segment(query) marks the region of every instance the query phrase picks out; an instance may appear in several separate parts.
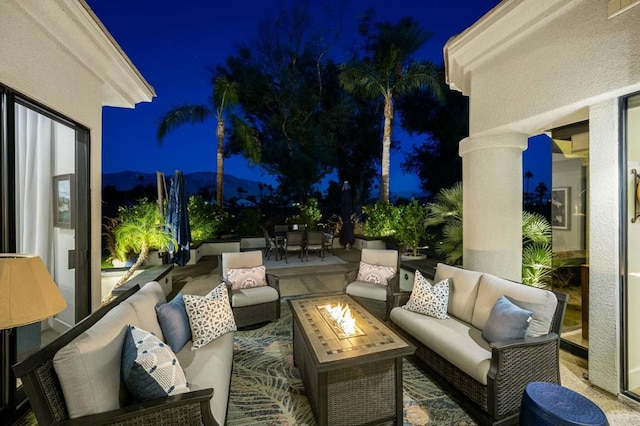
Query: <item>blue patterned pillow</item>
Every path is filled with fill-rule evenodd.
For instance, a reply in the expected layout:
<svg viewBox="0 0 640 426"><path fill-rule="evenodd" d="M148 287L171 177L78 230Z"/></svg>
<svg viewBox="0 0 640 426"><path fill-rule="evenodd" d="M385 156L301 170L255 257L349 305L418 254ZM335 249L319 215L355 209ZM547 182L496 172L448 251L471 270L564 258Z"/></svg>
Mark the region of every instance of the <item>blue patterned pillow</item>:
<svg viewBox="0 0 640 426"><path fill-rule="evenodd" d="M440 319L448 319L447 311L449 294L449 279L445 279L433 285L417 270L415 270L414 285L409 299L403 308L412 311L434 317Z"/></svg>
<svg viewBox="0 0 640 426"><path fill-rule="evenodd" d="M159 324L166 342L175 353L179 352L188 341L191 340L191 331L182 293L178 293L170 302L157 305L155 308Z"/></svg>
<svg viewBox="0 0 640 426"><path fill-rule="evenodd" d="M500 341L524 338L533 316L532 312L521 308L513 303L505 296L500 296L494 305L486 322L481 336L490 343Z"/></svg>
<svg viewBox="0 0 640 426"><path fill-rule="evenodd" d="M189 388L183 371L175 355L171 349L152 333L130 325L126 332L125 340L122 352L121 373L126 386L136 400L141 401L189 392Z"/></svg>

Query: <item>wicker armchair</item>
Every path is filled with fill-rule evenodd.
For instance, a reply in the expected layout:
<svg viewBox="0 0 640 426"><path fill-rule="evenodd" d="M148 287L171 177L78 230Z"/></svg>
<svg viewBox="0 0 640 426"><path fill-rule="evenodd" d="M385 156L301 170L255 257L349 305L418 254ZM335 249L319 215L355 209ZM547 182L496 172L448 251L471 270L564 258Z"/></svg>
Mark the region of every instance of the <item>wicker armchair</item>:
<svg viewBox="0 0 640 426"><path fill-rule="evenodd" d="M266 275L267 286L236 290L232 290L227 278L227 269L250 268L263 265L262 251L248 251L246 252L222 253L219 267L221 279L228 284L229 296L237 327L241 328L274 320L280 318L280 304L279 277L268 273Z"/></svg>
<svg viewBox="0 0 640 426"><path fill-rule="evenodd" d="M367 282L357 280L358 271L350 271L345 273L344 292L349 295L370 312L382 320L387 320L394 301L394 293L399 292L399 280L400 258L396 250L388 250L362 249L361 257L361 261L373 265L394 267L396 271L395 276L389 280L388 285L379 285Z"/></svg>
<svg viewBox="0 0 640 426"><path fill-rule="evenodd" d="M61 386L53 366L53 357L60 349L85 332L112 309L137 291L140 287L137 285L77 324L71 329L23 361L13 366L16 377L20 378L29 401L39 424L44 425L201 425L217 425L211 412L210 401L214 389L204 389L159 399L129 405L125 407L107 412L70 419Z"/></svg>

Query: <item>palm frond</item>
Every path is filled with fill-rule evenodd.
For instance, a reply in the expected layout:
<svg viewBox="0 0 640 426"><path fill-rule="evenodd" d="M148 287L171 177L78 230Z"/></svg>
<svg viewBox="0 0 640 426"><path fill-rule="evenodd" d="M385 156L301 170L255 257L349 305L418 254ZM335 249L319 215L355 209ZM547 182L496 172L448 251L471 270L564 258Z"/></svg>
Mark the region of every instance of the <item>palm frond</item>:
<svg viewBox="0 0 640 426"><path fill-rule="evenodd" d="M242 145L244 154L252 163L257 164L261 163L261 157L262 153L261 146L257 131L238 115L234 114L231 117L233 124L235 135Z"/></svg>
<svg viewBox="0 0 640 426"><path fill-rule="evenodd" d="M157 134L158 142L161 144L165 136L171 131L187 123L197 123L205 121L208 117L213 117L214 115L210 108L204 105L190 104L185 104L171 109L160 118Z"/></svg>
<svg viewBox="0 0 640 426"><path fill-rule="evenodd" d="M536 243L524 247L522 254L522 282L524 284L536 287L544 287L549 284L553 273L553 256L551 244L545 243Z"/></svg>
<svg viewBox="0 0 640 426"><path fill-rule="evenodd" d="M342 66L338 78L339 83L346 91L360 93L366 97L373 98L385 94L386 90L386 85L370 64L365 62L353 63Z"/></svg>
<svg viewBox="0 0 640 426"><path fill-rule="evenodd" d="M444 95L442 88L442 76L438 68L432 62L414 62L405 69L400 79L396 81L392 91L399 97L417 90L430 90L437 99L442 99Z"/></svg>
<svg viewBox="0 0 640 426"><path fill-rule="evenodd" d="M239 85L237 82L229 80L224 74L215 78L214 85L214 90L213 94L216 107L220 114L223 110L231 108L238 104L239 100Z"/></svg>
<svg viewBox="0 0 640 426"><path fill-rule="evenodd" d="M533 243L547 243L551 242L551 226L546 218L539 214L524 211L522 215L522 229L523 241L525 244L530 242Z"/></svg>

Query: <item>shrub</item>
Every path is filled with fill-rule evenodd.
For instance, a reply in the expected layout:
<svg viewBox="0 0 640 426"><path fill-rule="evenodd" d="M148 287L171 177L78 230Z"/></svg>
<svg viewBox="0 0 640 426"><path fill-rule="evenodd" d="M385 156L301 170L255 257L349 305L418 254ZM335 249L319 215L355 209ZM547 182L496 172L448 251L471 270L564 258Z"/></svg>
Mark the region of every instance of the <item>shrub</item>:
<svg viewBox="0 0 640 426"><path fill-rule="evenodd" d="M427 236L427 227L426 222L428 210L426 206L421 205L416 199L412 199L411 203L404 206L400 206L396 207L397 213L397 219L394 236L402 246L411 251L414 256L418 255L418 250L421 240Z"/></svg>
<svg viewBox="0 0 640 426"><path fill-rule="evenodd" d="M400 211L395 207L389 203L385 202L379 202L369 206L363 206L363 211L366 217L362 229L363 234L368 237L385 237L394 235L397 227Z"/></svg>
<svg viewBox="0 0 640 426"><path fill-rule="evenodd" d="M322 214L318 206L318 201L314 198L310 198L306 203L300 206L300 213L299 217L300 223L305 225L307 229L314 230L316 229L317 225L322 219Z"/></svg>
<svg viewBox="0 0 640 426"><path fill-rule="evenodd" d="M206 202L201 196L189 196L188 206L189 222L193 241L203 241L218 238L222 232L228 228L229 214L216 204Z"/></svg>

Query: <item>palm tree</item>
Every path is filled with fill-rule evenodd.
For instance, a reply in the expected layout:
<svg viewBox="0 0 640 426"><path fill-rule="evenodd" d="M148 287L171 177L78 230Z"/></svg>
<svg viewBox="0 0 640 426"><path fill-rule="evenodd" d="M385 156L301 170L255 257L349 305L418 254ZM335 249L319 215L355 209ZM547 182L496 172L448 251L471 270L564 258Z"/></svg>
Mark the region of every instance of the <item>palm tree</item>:
<svg viewBox="0 0 640 426"><path fill-rule="evenodd" d="M382 97L384 101L384 124L383 128L380 191L382 201L389 202L389 183L390 151L394 113L394 101L414 91L430 89L439 97L441 97L438 68L429 61L419 62L411 61L410 57L430 38L430 34L425 31L410 17L404 17L395 26L388 23L378 24L370 49L373 57L342 65L339 80L340 85L349 92L356 92L370 98Z"/></svg>
<svg viewBox="0 0 640 426"><path fill-rule="evenodd" d="M234 127L235 136L239 138L245 148L244 155L258 163L260 159L260 150L257 138L257 133L238 115L234 111L239 102L238 84L229 80L225 75L211 79L214 86L210 101L211 105L193 104L186 104L172 108L161 118L157 133L157 137L160 145L168 132L186 123L200 123L209 118L216 118L217 153L216 158L217 162L216 179L216 202L222 207L223 197L224 163L224 142L226 135L225 113L229 115Z"/></svg>
<svg viewBox="0 0 640 426"><path fill-rule="evenodd" d="M531 196L529 190L529 184L530 180L533 176L533 173L530 171L528 170L525 172L526 186L525 203L529 203L530 201Z"/></svg>

